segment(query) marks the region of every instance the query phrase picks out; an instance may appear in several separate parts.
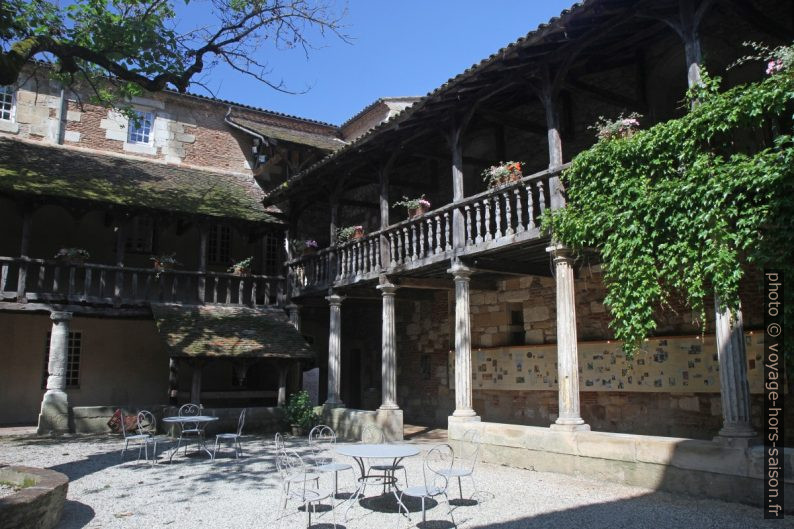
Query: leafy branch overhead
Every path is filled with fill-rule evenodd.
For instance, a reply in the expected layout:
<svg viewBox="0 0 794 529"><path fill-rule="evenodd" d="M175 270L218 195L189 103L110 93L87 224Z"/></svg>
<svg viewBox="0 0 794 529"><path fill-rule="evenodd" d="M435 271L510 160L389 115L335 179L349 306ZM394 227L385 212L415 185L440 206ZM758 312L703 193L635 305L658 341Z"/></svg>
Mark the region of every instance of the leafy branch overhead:
<svg viewBox="0 0 794 529"><path fill-rule="evenodd" d="M289 91L283 81L272 80L265 53L281 49L302 48L306 54L313 48L312 40L323 38L329 34L348 41L340 23L344 13L335 13L329 0L213 0L191 3L185 0L183 9L195 12L207 11L207 25L183 29L180 14L171 0L81 0L67 3L45 0L4 0L0 5L0 86L17 83L25 65L35 58L54 64L53 75L70 85L82 81L93 87L97 98L109 106L114 97L135 95L143 91L155 92L170 88L184 93L192 85L202 85L197 76L222 63L243 74L249 75L277 90Z"/></svg>
<svg viewBox="0 0 794 529"><path fill-rule="evenodd" d="M762 81L719 92L719 80L705 77L705 84L688 94L700 103L683 117L660 124L622 139L601 139L595 146L579 154L563 176L568 195L568 206L543 220L558 241L580 249L597 248L603 260L606 300L616 338L624 341L630 353L656 328L655 309L684 301L705 330L706 302L715 293L730 310L739 309L739 284L748 266L782 268L794 276L794 138L792 131L794 104L794 69L771 68L765 63L769 77Z"/></svg>

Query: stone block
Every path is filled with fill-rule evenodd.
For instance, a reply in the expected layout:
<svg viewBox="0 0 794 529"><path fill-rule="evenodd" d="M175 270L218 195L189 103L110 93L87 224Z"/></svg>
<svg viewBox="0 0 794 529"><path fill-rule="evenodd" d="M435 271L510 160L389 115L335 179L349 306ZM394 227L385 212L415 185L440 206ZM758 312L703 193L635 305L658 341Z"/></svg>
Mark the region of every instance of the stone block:
<svg viewBox="0 0 794 529"><path fill-rule="evenodd" d="M544 343L544 332L541 330L531 330L525 332L525 343L530 344L540 344Z"/></svg>
<svg viewBox="0 0 794 529"><path fill-rule="evenodd" d="M0 121L0 132L6 132L15 134L19 132L19 124L15 122Z"/></svg>
<svg viewBox="0 0 794 529"><path fill-rule="evenodd" d="M529 300L530 296L528 290L519 288L520 289L512 290L500 293L499 300L502 302L521 302Z"/></svg>
<svg viewBox="0 0 794 529"><path fill-rule="evenodd" d="M181 133L176 133L174 137L175 140L180 142L187 143L193 143L197 140L195 136L191 134Z"/></svg>
<svg viewBox="0 0 794 529"><path fill-rule="evenodd" d="M72 142L76 143L80 141L81 133L76 131L66 131L64 134L64 140L68 142Z"/></svg>
<svg viewBox="0 0 794 529"><path fill-rule="evenodd" d="M524 310L524 318L525 322L536 322L545 321L550 318L550 312L548 307L544 306L535 306L533 307L529 307Z"/></svg>
<svg viewBox="0 0 794 529"><path fill-rule="evenodd" d="M576 436L578 454L582 456L612 460L633 462L636 461L636 436L621 434L601 432L586 432Z"/></svg>
<svg viewBox="0 0 794 529"><path fill-rule="evenodd" d="M67 111L66 120L69 121L76 122L80 122L81 120L82 112L78 111L70 110Z"/></svg>

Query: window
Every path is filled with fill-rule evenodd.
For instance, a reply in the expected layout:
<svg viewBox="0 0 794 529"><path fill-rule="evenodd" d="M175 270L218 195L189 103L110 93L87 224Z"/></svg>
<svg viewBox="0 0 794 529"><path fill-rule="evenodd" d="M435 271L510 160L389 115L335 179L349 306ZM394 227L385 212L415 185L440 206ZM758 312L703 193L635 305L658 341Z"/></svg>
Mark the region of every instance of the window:
<svg viewBox="0 0 794 529"><path fill-rule="evenodd" d="M149 254L153 253L154 247L154 223L151 217L144 216L136 217L128 224L125 245L126 251L132 253L142 253Z"/></svg>
<svg viewBox="0 0 794 529"><path fill-rule="evenodd" d="M208 262L212 264L229 264L230 259L231 237L231 229L227 226L217 224L210 226L207 244L208 257Z"/></svg>
<svg viewBox="0 0 794 529"><path fill-rule="evenodd" d="M67 348L67 361L66 384L66 388L79 388L79 369L81 350L82 332L70 332L68 337ZM51 332L47 332L45 345L44 364L42 383L42 388L46 388L47 379L49 375L48 371L50 340L51 342Z"/></svg>
<svg viewBox="0 0 794 529"><path fill-rule="evenodd" d="M14 92L10 86L0 86L0 120L13 121L14 115Z"/></svg>
<svg viewBox="0 0 794 529"><path fill-rule="evenodd" d="M263 268L262 273L265 275L280 275L280 257L283 240L283 235L276 233L267 233L263 239Z"/></svg>
<svg viewBox="0 0 794 529"><path fill-rule="evenodd" d="M128 143L138 143L149 144L150 142L152 129L154 118L153 113L150 112L134 111L137 119L130 118L128 125Z"/></svg>

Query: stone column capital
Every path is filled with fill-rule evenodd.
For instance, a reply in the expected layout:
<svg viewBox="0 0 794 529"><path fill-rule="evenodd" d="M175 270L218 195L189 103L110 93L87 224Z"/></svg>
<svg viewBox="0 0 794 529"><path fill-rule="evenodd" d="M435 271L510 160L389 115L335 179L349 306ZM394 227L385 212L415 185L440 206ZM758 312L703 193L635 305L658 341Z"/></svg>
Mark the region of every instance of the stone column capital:
<svg viewBox="0 0 794 529"><path fill-rule="evenodd" d="M566 262L571 263L574 259L574 257L572 249L568 247L561 244L553 244L545 249L546 251L551 254L554 260L555 264L559 262Z"/></svg>
<svg viewBox="0 0 794 529"><path fill-rule="evenodd" d="M73 316L73 312L59 311L51 311L50 317L53 322L57 322L70 321Z"/></svg>
<svg viewBox="0 0 794 529"><path fill-rule="evenodd" d="M326 297L325 298L329 303L329 305L338 307L341 306L342 301L346 298L337 294L333 294Z"/></svg>
<svg viewBox="0 0 794 529"><path fill-rule="evenodd" d="M395 296L396 292L398 288L397 286L391 283L385 283L376 286L376 289L380 291L383 296Z"/></svg>
<svg viewBox="0 0 794 529"><path fill-rule="evenodd" d="M468 281L474 270L460 263L454 263L446 272L454 276L454 281L463 280Z"/></svg>

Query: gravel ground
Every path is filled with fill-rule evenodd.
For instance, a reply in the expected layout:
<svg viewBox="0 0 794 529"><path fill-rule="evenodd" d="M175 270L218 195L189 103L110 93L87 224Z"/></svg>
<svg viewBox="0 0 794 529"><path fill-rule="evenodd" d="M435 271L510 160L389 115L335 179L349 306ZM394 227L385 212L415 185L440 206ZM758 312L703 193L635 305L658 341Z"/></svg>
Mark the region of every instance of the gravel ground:
<svg viewBox="0 0 794 529"><path fill-rule="evenodd" d="M97 528L276 528L280 487L274 465L271 438L251 436L244 441L245 458L235 461L229 452L212 463L206 457L177 455L172 465L135 462L136 451L128 452L126 461L120 462L120 439L105 436L55 439L12 437L0 438L0 462L46 467L65 473L71 479L65 512L58 529ZM454 521L461 527L507 529L541 528L558 529L668 529L753 529L793 527L794 521L764 521L760 508L693 498L557 474L530 471L480 463L475 472L482 493L479 507L474 500L452 500ZM350 510L345 521L345 502L336 510L338 527L368 529L402 528L409 525L407 518L395 513L394 500L387 496L367 499ZM428 509L428 522L422 525L419 502L409 503L414 523L423 528L452 528L443 503ZM281 521L284 528L306 528L306 514L294 510ZM420 456L404 460L412 485L422 479ZM331 527L332 517L327 511L313 518L313 527ZM340 491L351 491L353 476L350 472L340 475ZM372 487L367 493L376 496L381 491ZM464 481L464 493L471 494L470 486ZM323 486L332 484L329 475ZM297 450L302 450L299 443L292 444Z"/></svg>
<svg viewBox="0 0 794 529"><path fill-rule="evenodd" d="M0 498L10 495L16 492L17 490L16 488L0 483Z"/></svg>

